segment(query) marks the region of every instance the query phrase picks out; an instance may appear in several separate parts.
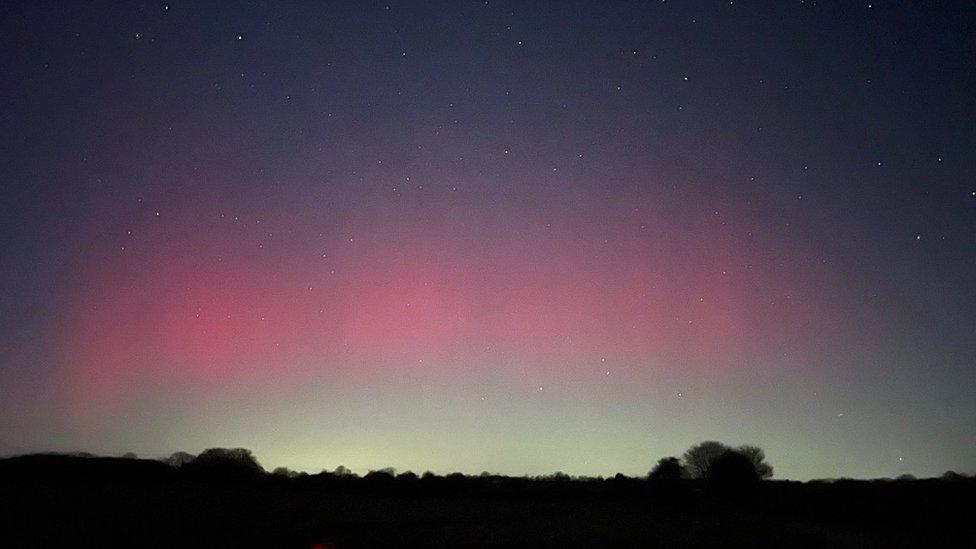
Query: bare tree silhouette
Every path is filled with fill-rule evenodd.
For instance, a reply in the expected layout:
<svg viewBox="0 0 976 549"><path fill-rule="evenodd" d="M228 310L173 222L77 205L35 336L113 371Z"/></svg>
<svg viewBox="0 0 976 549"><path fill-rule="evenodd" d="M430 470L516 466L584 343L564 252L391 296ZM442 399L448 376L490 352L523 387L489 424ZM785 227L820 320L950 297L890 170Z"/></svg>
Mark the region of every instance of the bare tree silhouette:
<svg viewBox="0 0 976 549"><path fill-rule="evenodd" d="M720 442L714 441L705 441L691 447L683 453L683 459L686 470L691 478L705 479L709 478L711 469L716 459L731 448Z"/></svg>

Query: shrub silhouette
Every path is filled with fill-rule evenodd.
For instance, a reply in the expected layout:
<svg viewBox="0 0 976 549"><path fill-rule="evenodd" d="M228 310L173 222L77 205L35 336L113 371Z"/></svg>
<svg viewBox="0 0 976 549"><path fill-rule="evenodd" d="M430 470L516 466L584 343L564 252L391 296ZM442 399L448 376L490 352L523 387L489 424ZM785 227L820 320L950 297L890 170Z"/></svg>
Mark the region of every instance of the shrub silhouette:
<svg viewBox="0 0 976 549"><path fill-rule="evenodd" d="M731 448L722 443L715 441L705 441L691 447L683 454L684 465L690 477L698 479L708 479L710 475L712 465L716 459Z"/></svg>
<svg viewBox="0 0 976 549"><path fill-rule="evenodd" d="M279 466L273 470L271 474L276 476L280 476L288 478L294 478L300 476L300 473L292 470L287 467Z"/></svg>
<svg viewBox="0 0 976 549"><path fill-rule="evenodd" d="M560 471L547 475L543 475L536 478L539 480L551 481L556 482L562 482L571 480L570 475Z"/></svg>
<svg viewBox="0 0 976 549"><path fill-rule="evenodd" d="M718 486L725 487L742 487L758 483L761 479L750 457L737 450L729 449L716 458L710 466L708 481Z"/></svg>
<svg viewBox="0 0 976 549"><path fill-rule="evenodd" d="M342 477L349 477L356 476L356 474L348 468L343 465L338 465L333 473L335 476Z"/></svg>
<svg viewBox="0 0 976 549"><path fill-rule="evenodd" d="M407 471L402 473L401 473L396 476L397 480L410 481L414 481L419 478L416 474L411 471Z"/></svg>
<svg viewBox="0 0 976 549"><path fill-rule="evenodd" d="M377 470L370 470L363 478L365 481L373 483L385 483L391 481L395 478L395 469L391 467L388 467Z"/></svg>
<svg viewBox="0 0 976 549"><path fill-rule="evenodd" d="M685 469L678 458L674 457L666 457L660 459L648 475L649 480L659 482L672 482L682 479L685 475Z"/></svg>
<svg viewBox="0 0 976 549"><path fill-rule="evenodd" d="M256 477L264 474L264 470L254 457L250 450L242 448L212 448L204 451L194 459L181 467L181 471L193 477L229 481L243 480Z"/></svg>
<svg viewBox="0 0 976 549"><path fill-rule="evenodd" d="M195 456L185 451L176 451L168 457L162 459L163 462L175 468L179 468L188 463L192 462L195 458Z"/></svg>
<svg viewBox="0 0 976 549"><path fill-rule="evenodd" d="M742 445L735 450L749 458L756 472L761 479L767 479L773 476L773 467L765 461L765 453L761 448L749 445Z"/></svg>
<svg viewBox="0 0 976 549"><path fill-rule="evenodd" d="M765 452L760 448L748 445L732 448L722 443L714 441L706 441L691 447L683 455L685 467L690 477L723 483L749 482L771 478L773 474L773 467L765 461Z"/></svg>

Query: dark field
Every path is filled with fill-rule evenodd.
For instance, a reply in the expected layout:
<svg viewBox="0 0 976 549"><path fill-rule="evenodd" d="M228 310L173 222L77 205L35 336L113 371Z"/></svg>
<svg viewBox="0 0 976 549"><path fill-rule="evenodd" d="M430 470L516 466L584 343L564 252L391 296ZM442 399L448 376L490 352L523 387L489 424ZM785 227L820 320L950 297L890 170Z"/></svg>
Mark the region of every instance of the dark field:
<svg viewBox="0 0 976 549"><path fill-rule="evenodd" d="M605 480L534 480L500 477L393 477L382 474L358 478L328 474L304 476L198 477L151 460L54 456L31 456L0 460L0 546L5 547L369 547L373 546L490 547L712 547L716 546L783 547L976 547L976 523L974 519L976 484L970 477L953 480L859 481L816 483L767 481L755 487L720 490L694 482L660 483L621 477Z"/></svg>

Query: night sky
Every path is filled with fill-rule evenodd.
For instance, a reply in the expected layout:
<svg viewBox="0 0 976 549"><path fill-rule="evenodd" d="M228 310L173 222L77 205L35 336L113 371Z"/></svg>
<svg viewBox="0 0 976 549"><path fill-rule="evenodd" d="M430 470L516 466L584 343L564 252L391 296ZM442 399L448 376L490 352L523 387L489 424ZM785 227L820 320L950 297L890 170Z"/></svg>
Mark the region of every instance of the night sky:
<svg viewBox="0 0 976 549"><path fill-rule="evenodd" d="M316 472L343 464L359 472L382 467L440 472L601 475L645 473L657 459L709 439L762 445L779 478L870 477L976 470L976 12L972 2L491 2L3 3L0 14L0 454L73 450L154 457L217 446L249 447L267 468L283 466Z"/></svg>

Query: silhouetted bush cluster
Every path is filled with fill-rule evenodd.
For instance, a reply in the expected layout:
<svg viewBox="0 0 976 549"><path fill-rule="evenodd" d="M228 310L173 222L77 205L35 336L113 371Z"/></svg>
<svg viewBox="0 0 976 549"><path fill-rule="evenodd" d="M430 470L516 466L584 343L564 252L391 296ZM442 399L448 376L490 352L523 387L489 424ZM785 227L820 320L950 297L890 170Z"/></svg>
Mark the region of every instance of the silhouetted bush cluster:
<svg viewBox="0 0 976 549"><path fill-rule="evenodd" d="M266 474L263 468L257 461L250 450L242 448L211 448L194 457L184 452L176 452L165 461L176 466L184 474L193 478L220 481L238 481L256 478Z"/></svg>
<svg viewBox="0 0 976 549"><path fill-rule="evenodd" d="M660 459L648 476L649 480L657 482L676 482L686 477L686 469L679 459L675 457L666 457Z"/></svg>
<svg viewBox="0 0 976 549"><path fill-rule="evenodd" d="M773 474L773 467L765 461L765 452L759 447L747 445L733 448L716 441L706 441L693 446L684 453L683 458L685 472L690 478L704 480L717 485L729 486L755 484L761 480L771 478Z"/></svg>

